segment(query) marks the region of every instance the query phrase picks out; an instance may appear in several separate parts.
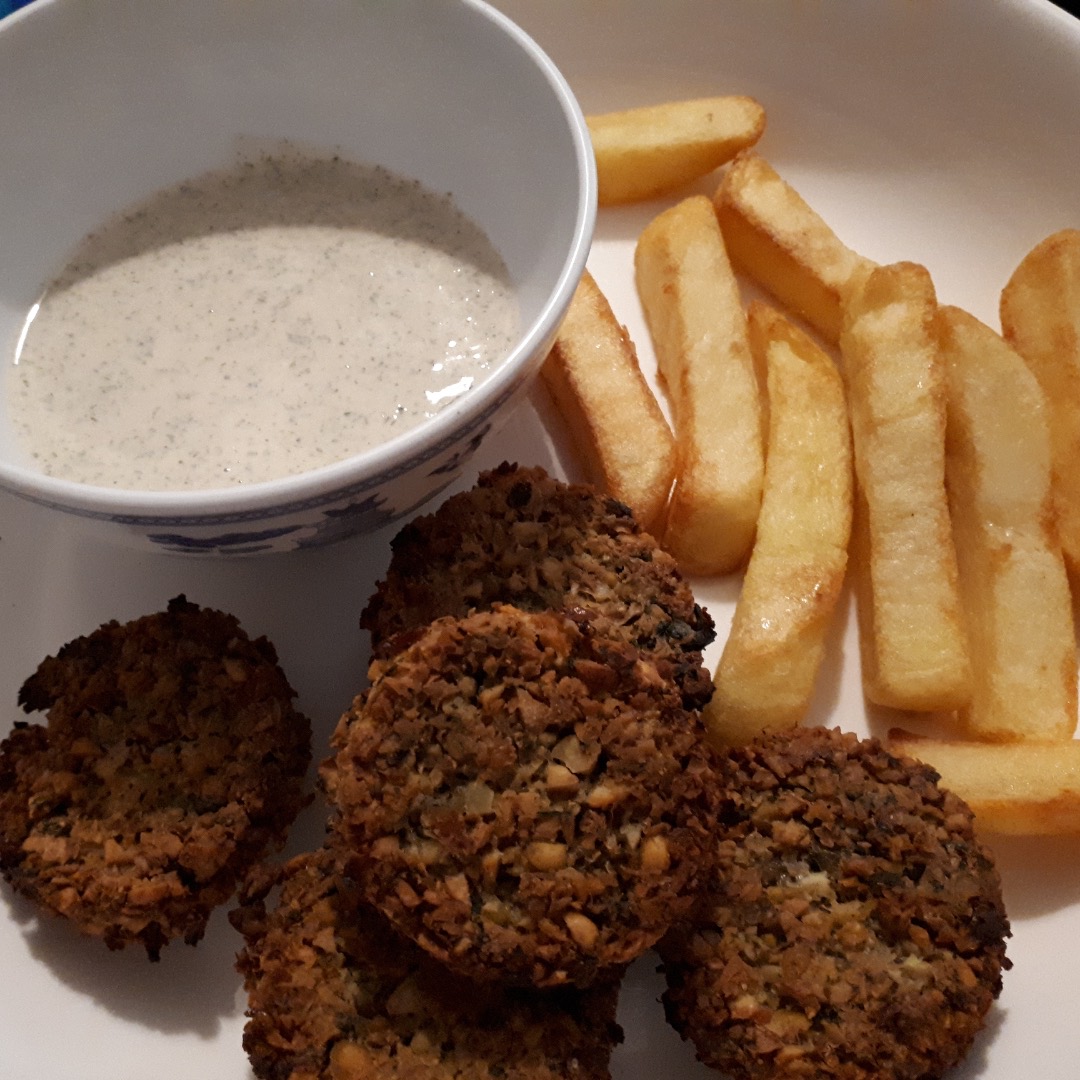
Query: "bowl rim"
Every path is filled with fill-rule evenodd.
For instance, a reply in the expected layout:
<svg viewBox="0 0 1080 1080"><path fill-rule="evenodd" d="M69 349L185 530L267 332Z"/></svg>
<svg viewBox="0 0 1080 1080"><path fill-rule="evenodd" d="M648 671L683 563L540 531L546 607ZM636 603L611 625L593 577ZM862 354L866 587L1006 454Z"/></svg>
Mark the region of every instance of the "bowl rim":
<svg viewBox="0 0 1080 1080"><path fill-rule="evenodd" d="M325 502L326 497L343 489L370 490L382 478L401 473L439 447L449 443L457 429L479 429L511 393L528 358L538 353L557 329L583 273L594 234L597 212L597 181L595 159L586 121L575 94L554 61L522 27L485 0L456 0L500 29L537 68L552 91L567 124L577 168L578 187L572 239L556 280L539 312L518 336L517 343L473 392L454 402L423 423L373 447L330 464L283 477L228 487L164 490L126 488L89 484L57 477L0 458L0 487L30 501L94 518L149 522L163 518L192 522L204 516L218 521L257 516L260 510ZM40 0L11 14L11 22L33 17L35 12L62 0Z"/></svg>

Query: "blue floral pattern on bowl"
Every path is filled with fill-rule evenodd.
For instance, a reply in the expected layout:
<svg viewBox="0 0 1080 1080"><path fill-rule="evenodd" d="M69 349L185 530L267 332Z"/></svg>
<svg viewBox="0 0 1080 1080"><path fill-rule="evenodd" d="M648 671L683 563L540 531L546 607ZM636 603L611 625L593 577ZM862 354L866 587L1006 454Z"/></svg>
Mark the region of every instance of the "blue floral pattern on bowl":
<svg viewBox="0 0 1080 1080"><path fill-rule="evenodd" d="M486 410L438 444L373 477L319 496L241 512L184 516L120 515L63 506L54 507L92 522L126 526L133 536L145 538L156 550L193 555L250 555L319 547L380 528L415 511L457 478L494 426L493 415L505 407L513 391L493 401ZM26 498L45 506L48 502L20 493Z"/></svg>

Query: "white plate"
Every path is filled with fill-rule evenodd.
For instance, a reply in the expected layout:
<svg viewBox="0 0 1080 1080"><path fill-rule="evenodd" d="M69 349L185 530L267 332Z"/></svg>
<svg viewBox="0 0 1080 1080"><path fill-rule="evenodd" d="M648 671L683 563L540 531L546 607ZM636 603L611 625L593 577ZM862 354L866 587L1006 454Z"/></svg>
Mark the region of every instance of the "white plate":
<svg viewBox="0 0 1080 1080"><path fill-rule="evenodd" d="M1080 24L1042 0L877 0L519 0L501 4L551 52L590 112L682 96L732 92L756 95L769 110L769 127L759 147L852 246L876 260L915 259L932 269L941 298L994 322L999 290L1022 254L1056 228L1080 225ZM332 549L240 563L118 552L71 532L52 515L4 496L0 498L0 734L17 719L16 690L45 654L109 618L126 619L158 609L175 593L235 612L251 632L270 635L315 727L318 757L336 717L362 683L366 646L357 627L357 614L388 559L389 532ZM241 1043L244 999L231 961L239 941L220 911L199 948L171 945L156 966L134 951L112 953L46 918L3 887L0 892L0 1076L5 1080L251 1080ZM1004 992L958 1080L1076 1080L1080 1055L1080 943L1080 842L990 839L1001 864L1014 931ZM621 1006L626 1042L614 1055L615 1080L702 1080L711 1075L665 1025L656 999L661 989L648 959L631 970ZM653 362L630 276L632 241L657 206L603 212L590 267L635 339L646 364ZM557 430L546 430L539 396L482 453L481 466L510 458L576 477L577 467ZM874 729L860 696L854 627L848 618L824 675L813 718L864 733ZM737 581L695 583L724 633L737 589ZM290 851L317 843L323 822L316 808L294 829Z"/></svg>

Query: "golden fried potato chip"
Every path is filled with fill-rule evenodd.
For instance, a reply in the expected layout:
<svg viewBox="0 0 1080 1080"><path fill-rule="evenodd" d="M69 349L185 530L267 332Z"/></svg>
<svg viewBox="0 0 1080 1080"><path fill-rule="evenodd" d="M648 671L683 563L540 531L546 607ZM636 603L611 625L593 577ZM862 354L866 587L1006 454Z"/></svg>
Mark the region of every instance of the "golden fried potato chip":
<svg viewBox="0 0 1080 1080"><path fill-rule="evenodd" d="M1080 229L1067 229L1047 237L1025 256L1000 294L1000 317L1004 336L1026 360L1047 397L1052 442L1054 499L1062 545L1073 579L1080 581L1080 392Z"/></svg>
<svg viewBox="0 0 1080 1080"><path fill-rule="evenodd" d="M751 345L757 363L766 370L768 397L767 450L763 494L755 541L715 678L715 693L703 712L710 741L717 745L739 745L764 732L794 727L806 716L825 649L826 637L844 581L852 512L853 475L850 434L842 379L831 359L805 334L766 305L754 301L747 313Z"/></svg>
<svg viewBox="0 0 1080 1080"><path fill-rule="evenodd" d="M820 215L803 198L763 157L753 152L743 152L728 167L713 199L732 264L777 298L789 310L805 319L828 342L835 345L840 337L842 303L860 277L875 264L844 245Z"/></svg>
<svg viewBox="0 0 1080 1080"><path fill-rule="evenodd" d="M917 264L901 263L870 270L848 301L840 346L847 383L858 491L852 550L852 568L858 602L863 684L866 697L879 705L919 711L950 711L971 701L972 675L957 579L957 566L945 488L945 375L935 327L936 295L929 273Z"/></svg>
<svg viewBox="0 0 1080 1080"><path fill-rule="evenodd" d="M989 743L933 739L895 730L890 732L886 745L893 752L923 761L939 774L942 785L962 798L973 809L978 827L1005 834L1028 835L1080 835L1080 740Z"/></svg>
<svg viewBox="0 0 1080 1080"><path fill-rule="evenodd" d="M704 176L731 159L737 152L755 144L765 130L766 110L755 100L745 96L725 96L675 101L586 117L597 163L599 205L603 206L651 199L675 191Z"/></svg>
<svg viewBox="0 0 1080 1080"><path fill-rule="evenodd" d="M1078 678L1075 633L1070 588L1053 519L1050 434L1045 396L1022 358L992 329L957 307L942 307L937 316L947 381L946 479L973 672L972 701L959 714L967 732L982 739L1068 739L1076 727Z"/></svg>
<svg viewBox="0 0 1080 1080"><path fill-rule="evenodd" d="M635 346L592 276L586 270L542 370L543 379L604 491L630 506L641 526L650 531L659 527L675 474L675 440L661 408L640 369Z"/></svg>
<svg viewBox="0 0 1080 1080"><path fill-rule="evenodd" d="M764 461L760 400L739 287L727 258L713 206L706 196L692 196L659 214L640 235L635 254L636 282L657 357L659 373L671 400L677 451L677 473L662 541L688 574L718 574L733 570L745 561L752 545L761 496Z"/></svg>

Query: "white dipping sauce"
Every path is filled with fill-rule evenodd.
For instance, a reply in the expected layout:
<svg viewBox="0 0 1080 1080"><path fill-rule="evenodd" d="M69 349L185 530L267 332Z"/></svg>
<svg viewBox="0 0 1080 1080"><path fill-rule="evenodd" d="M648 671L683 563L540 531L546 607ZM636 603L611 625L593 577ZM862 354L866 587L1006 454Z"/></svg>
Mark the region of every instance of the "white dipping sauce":
<svg viewBox="0 0 1080 1080"><path fill-rule="evenodd" d="M518 329L518 309L505 267L484 233L445 197L383 169L283 150L164 190L89 236L45 294L23 330L8 383L13 429L35 465L51 475L93 484L157 490L220 487L281 477L336 461L379 444L419 422L482 380L506 353Z"/></svg>

